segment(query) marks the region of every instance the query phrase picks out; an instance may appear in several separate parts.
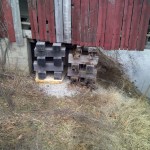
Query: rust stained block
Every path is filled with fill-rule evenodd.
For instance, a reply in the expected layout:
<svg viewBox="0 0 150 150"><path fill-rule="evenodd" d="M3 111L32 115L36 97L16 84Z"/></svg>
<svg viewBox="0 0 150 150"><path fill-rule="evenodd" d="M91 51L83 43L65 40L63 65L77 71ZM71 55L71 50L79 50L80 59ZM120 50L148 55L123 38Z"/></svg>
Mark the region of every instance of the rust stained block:
<svg viewBox="0 0 150 150"><path fill-rule="evenodd" d="M94 70L94 65L87 65L86 68L86 73L89 74L93 74Z"/></svg>

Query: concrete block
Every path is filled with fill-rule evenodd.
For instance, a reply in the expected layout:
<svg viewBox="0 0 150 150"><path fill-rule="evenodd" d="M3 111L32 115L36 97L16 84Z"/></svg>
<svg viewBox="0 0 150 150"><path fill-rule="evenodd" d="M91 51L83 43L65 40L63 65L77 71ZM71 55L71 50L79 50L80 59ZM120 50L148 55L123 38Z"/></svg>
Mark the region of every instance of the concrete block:
<svg viewBox="0 0 150 150"><path fill-rule="evenodd" d="M61 50L59 51L52 50L54 49L51 47L47 47L46 46L45 51L37 51L37 50L35 47L34 53L35 57L39 56L52 57L65 57L65 51L66 51L65 47L61 47Z"/></svg>
<svg viewBox="0 0 150 150"><path fill-rule="evenodd" d="M36 44L36 49L39 51L45 51L45 42L39 42L39 40Z"/></svg>
<svg viewBox="0 0 150 150"><path fill-rule="evenodd" d="M40 71L38 70L43 71L48 71L61 72L63 71L63 62L61 66L54 66L54 63L52 62L46 62L45 66L43 67L38 65L37 62L38 61L34 61L33 67L34 65L34 71Z"/></svg>
<svg viewBox="0 0 150 150"><path fill-rule="evenodd" d="M9 46L6 57L6 62L5 66L7 70L16 70L21 72L26 75L30 74L30 73L32 69L32 64L31 49L30 44L28 40L29 39L24 38L24 45L22 46L17 46L19 45L15 42L11 43L7 42L10 41L6 38L2 38L1 40L2 52L0 49L0 59L4 57L3 49L4 51L8 45L9 45Z"/></svg>
<svg viewBox="0 0 150 150"><path fill-rule="evenodd" d="M54 72L54 79L57 80L61 80L62 78L62 72Z"/></svg>
<svg viewBox="0 0 150 150"><path fill-rule="evenodd" d="M38 51L36 47L34 50L34 56L36 57L40 56L38 57L42 57L45 56L46 58L46 51Z"/></svg>
<svg viewBox="0 0 150 150"><path fill-rule="evenodd" d="M71 68L73 72L78 73L79 71L79 64L71 64Z"/></svg>
<svg viewBox="0 0 150 150"><path fill-rule="evenodd" d="M53 43L53 50L56 51L60 51L61 49L61 43Z"/></svg>
<svg viewBox="0 0 150 150"><path fill-rule="evenodd" d="M61 66L62 64L62 58L60 57L54 57L54 66Z"/></svg>
<svg viewBox="0 0 150 150"><path fill-rule="evenodd" d="M38 73L38 79L43 80L46 78L46 71L41 72L40 70Z"/></svg>
<svg viewBox="0 0 150 150"><path fill-rule="evenodd" d="M45 57L37 57L37 61L38 65L44 67L46 63L46 61Z"/></svg>
<svg viewBox="0 0 150 150"><path fill-rule="evenodd" d="M94 65L86 65L86 73L89 74L93 74L94 70Z"/></svg>
<svg viewBox="0 0 150 150"><path fill-rule="evenodd" d="M70 64L92 64L96 66L98 63L99 57L97 56L93 57L95 58L91 60L91 58L90 60L88 55L80 55L80 58L78 59L74 59L73 55L70 53L68 57L68 60Z"/></svg>
<svg viewBox="0 0 150 150"><path fill-rule="evenodd" d="M70 67L69 67L67 72L67 76L71 77L72 76L73 77L78 76L76 77L87 78L94 79L95 80L97 75L97 71L98 70L94 69L93 74L87 74L86 71L81 70L80 69L78 73L74 73Z"/></svg>

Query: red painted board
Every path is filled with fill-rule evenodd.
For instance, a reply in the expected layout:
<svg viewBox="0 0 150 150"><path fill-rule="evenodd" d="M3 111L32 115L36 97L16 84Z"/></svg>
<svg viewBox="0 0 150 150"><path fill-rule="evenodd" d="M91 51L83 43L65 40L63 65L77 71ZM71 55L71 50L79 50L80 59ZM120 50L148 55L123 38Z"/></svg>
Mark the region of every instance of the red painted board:
<svg viewBox="0 0 150 150"><path fill-rule="evenodd" d="M141 19L140 24L138 35L137 46L137 50L144 50L145 46L146 39L147 29L148 31L148 26L150 18L150 1L148 0L144 0L142 11Z"/></svg>
<svg viewBox="0 0 150 150"><path fill-rule="evenodd" d="M136 45L138 33L139 26L141 15L143 3L143 0L134 0L133 12L131 26L129 41L128 51L129 50L134 50L136 49Z"/></svg>
<svg viewBox="0 0 150 150"><path fill-rule="evenodd" d="M104 47L104 37L105 33L106 19L107 5L107 0L99 0L99 4L98 19L97 31L96 38L96 46L99 46Z"/></svg>
<svg viewBox="0 0 150 150"><path fill-rule="evenodd" d="M117 1L113 0L115 1L108 1L107 13L106 24L105 34L104 45L104 49L107 50L111 50L112 39L113 35L113 26L114 22L115 8L115 2Z"/></svg>
<svg viewBox="0 0 150 150"><path fill-rule="evenodd" d="M47 21L46 25L47 33L46 32L47 36L47 41L51 42L52 43L56 42L55 31L55 23L54 8L54 4L53 0L45 0L46 15L46 21L47 19L46 23Z"/></svg>
<svg viewBox="0 0 150 150"><path fill-rule="evenodd" d="M89 20L89 0L81 0L81 43L80 44L81 46L84 45L86 46L88 43L87 38L88 40L88 34Z"/></svg>
<svg viewBox="0 0 150 150"><path fill-rule="evenodd" d="M32 9L33 21L35 34L37 40L39 40L39 33L38 26L38 22L37 17L38 19L37 12L37 8L36 7Z"/></svg>
<svg viewBox="0 0 150 150"><path fill-rule="evenodd" d="M33 5L34 7L33 2L34 1L28 0L28 10L30 22L31 27L32 39L36 39L35 27L34 26L33 12Z"/></svg>
<svg viewBox="0 0 150 150"><path fill-rule="evenodd" d="M33 20L32 7L31 9L29 5L28 10L29 14L30 22L31 27L32 39L36 39L35 29Z"/></svg>
<svg viewBox="0 0 150 150"><path fill-rule="evenodd" d="M118 50L120 47L120 38L122 25L123 13L124 3L125 3L124 1L126 0L116 0L115 7L115 13L114 20L113 31L113 35L111 49L114 50Z"/></svg>
<svg viewBox="0 0 150 150"><path fill-rule="evenodd" d="M50 20L50 16L49 18L50 14L50 0L45 0L45 7L46 11L45 9L46 14L45 12L46 18L46 33L45 37L46 35L46 40L49 41L50 41L50 37L51 33L50 35L50 29L49 31L51 21Z"/></svg>
<svg viewBox="0 0 150 150"><path fill-rule="evenodd" d="M37 0L37 4L38 14L38 18L39 32L39 39L42 41L46 41L47 40L46 37L46 19L45 4L45 0Z"/></svg>
<svg viewBox="0 0 150 150"><path fill-rule="evenodd" d="M76 44L76 35L75 37L76 31L75 33L76 28L75 30L76 20L75 22L76 18L75 11L76 7L75 2L77 1L73 0L71 2L72 9L71 7L71 15L72 29L72 33L71 37L72 35L71 39L73 44Z"/></svg>
<svg viewBox="0 0 150 150"><path fill-rule="evenodd" d="M1 3L0 4L0 38L4 38L7 37L7 33L4 31L7 31L6 26L5 20L4 19L4 15Z"/></svg>
<svg viewBox="0 0 150 150"><path fill-rule="evenodd" d="M96 33L97 25L98 11L98 0L91 0L93 1L89 1L90 6L89 7L89 24L88 33L87 46L95 46L96 44Z"/></svg>
<svg viewBox="0 0 150 150"><path fill-rule="evenodd" d="M12 13L10 4L9 3L7 0L2 0L1 3L2 1L2 5L4 12L5 10L4 15L4 21L6 22L7 30L7 34L8 38L10 41L11 42L15 42L16 41L14 28L13 21Z"/></svg>
<svg viewBox="0 0 150 150"><path fill-rule="evenodd" d="M121 43L120 48L123 49L128 49L128 45L130 32L130 28L132 15L133 3L134 0L125 0L124 12L123 21L122 34L121 39Z"/></svg>
<svg viewBox="0 0 150 150"><path fill-rule="evenodd" d="M49 42L53 43L56 42L55 29L55 23L54 8L54 1L52 0L46 0L46 16L48 23L48 33L49 39L48 37Z"/></svg>
<svg viewBox="0 0 150 150"><path fill-rule="evenodd" d="M80 20L81 16L80 13L81 1L79 0L72 0L72 43L75 44L80 44L81 32L81 18Z"/></svg>

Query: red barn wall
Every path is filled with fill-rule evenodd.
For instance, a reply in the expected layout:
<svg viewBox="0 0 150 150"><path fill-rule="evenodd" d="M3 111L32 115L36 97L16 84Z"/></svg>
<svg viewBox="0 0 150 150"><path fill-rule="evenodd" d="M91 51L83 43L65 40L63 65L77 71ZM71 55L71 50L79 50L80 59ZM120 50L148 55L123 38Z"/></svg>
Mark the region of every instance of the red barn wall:
<svg viewBox="0 0 150 150"><path fill-rule="evenodd" d="M72 44L77 44L81 46L98 46L102 47L106 50L116 50L120 48L122 49L135 50L143 50L145 46L147 30L148 28L148 24L150 17L150 0L72 0ZM54 13L54 0L28 0L30 21L31 23L32 36L34 40L35 39L43 41L56 42L55 20Z"/></svg>

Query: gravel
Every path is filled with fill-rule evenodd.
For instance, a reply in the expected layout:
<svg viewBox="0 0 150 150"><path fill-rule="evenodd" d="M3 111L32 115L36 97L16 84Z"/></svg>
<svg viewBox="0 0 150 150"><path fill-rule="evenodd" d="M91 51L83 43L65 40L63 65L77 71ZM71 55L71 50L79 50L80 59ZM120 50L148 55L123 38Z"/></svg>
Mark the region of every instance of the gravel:
<svg viewBox="0 0 150 150"><path fill-rule="evenodd" d="M40 90L41 90L49 96L51 95L52 96L56 96L57 98L61 98L67 96L67 97L71 97L79 93L80 93L81 89L80 87L76 86L74 86L70 85L70 81L67 79L65 79L62 83L58 84L44 84L40 83L39 86Z"/></svg>

